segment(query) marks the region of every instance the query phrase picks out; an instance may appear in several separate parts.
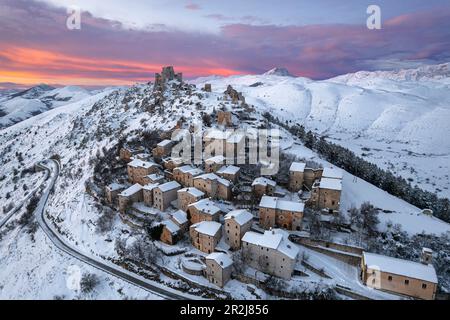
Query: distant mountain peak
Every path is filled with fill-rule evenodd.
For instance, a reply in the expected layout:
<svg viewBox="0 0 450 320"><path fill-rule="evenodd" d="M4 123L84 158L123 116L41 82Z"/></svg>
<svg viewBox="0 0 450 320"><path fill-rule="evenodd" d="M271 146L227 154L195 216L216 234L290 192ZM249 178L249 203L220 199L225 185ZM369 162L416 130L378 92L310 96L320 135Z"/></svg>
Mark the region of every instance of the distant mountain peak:
<svg viewBox="0 0 450 320"><path fill-rule="evenodd" d="M294 77L286 68L282 67L277 67L270 70L263 74L264 75L272 75L288 77Z"/></svg>

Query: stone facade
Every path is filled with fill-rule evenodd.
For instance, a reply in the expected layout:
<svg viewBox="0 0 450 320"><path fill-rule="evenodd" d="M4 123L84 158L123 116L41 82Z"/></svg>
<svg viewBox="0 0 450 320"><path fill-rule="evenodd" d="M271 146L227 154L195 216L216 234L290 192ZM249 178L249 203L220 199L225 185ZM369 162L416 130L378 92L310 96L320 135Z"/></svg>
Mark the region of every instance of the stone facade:
<svg viewBox="0 0 450 320"><path fill-rule="evenodd" d="M115 183L113 183L105 187L105 192L106 198L108 203L113 204L114 204L117 202L118 198L118 196L125 188L123 185Z"/></svg>
<svg viewBox="0 0 450 320"><path fill-rule="evenodd" d="M217 170L216 174L221 177L233 183L237 183L239 179L240 173L240 168L235 166L224 166Z"/></svg>
<svg viewBox="0 0 450 320"><path fill-rule="evenodd" d="M226 285L226 283L230 280L232 271L232 265L233 263L231 259L227 254L223 253L214 252L206 257L205 261L206 263L206 277L208 281L222 288Z"/></svg>
<svg viewBox="0 0 450 320"><path fill-rule="evenodd" d="M273 197L263 196L259 206L259 223L261 227L266 229L278 227L288 230L294 230L301 231L304 209L304 203L283 200Z"/></svg>
<svg viewBox="0 0 450 320"><path fill-rule="evenodd" d="M119 203L119 210L121 213L125 213L127 208L133 203L136 202L142 202L143 200L143 195L142 186L138 184L136 184L123 191L118 195Z"/></svg>
<svg viewBox="0 0 450 320"><path fill-rule="evenodd" d="M183 160L180 158L175 158L167 157L169 158L165 158L162 160L164 169L165 169L171 172L176 168L182 166L183 164Z"/></svg>
<svg viewBox="0 0 450 320"><path fill-rule="evenodd" d="M222 234L222 227L220 223L212 221L204 221L190 226L190 237L192 245L197 249L203 252L210 254L214 251L217 245L220 241Z"/></svg>
<svg viewBox="0 0 450 320"><path fill-rule="evenodd" d="M252 190L255 197L260 198L264 196L265 195L272 196L275 194L276 186L276 182L266 178L260 177L254 180L252 184Z"/></svg>
<svg viewBox="0 0 450 320"><path fill-rule="evenodd" d="M245 233L250 230L253 223L253 215L246 210L235 210L228 213L225 217L225 223L224 227L225 233L225 239L232 249L236 250L240 249L241 245L241 240Z"/></svg>
<svg viewBox="0 0 450 320"><path fill-rule="evenodd" d="M194 178L204 173L201 169L195 168L189 165L185 165L185 166L178 167L173 169L173 179L178 182L182 185L186 187L193 187L194 183Z"/></svg>
<svg viewBox="0 0 450 320"><path fill-rule="evenodd" d="M313 185L310 202L313 207L320 210L326 210L332 213L339 211L340 207L340 201L342 189L342 181L335 179L323 178L319 180Z"/></svg>
<svg viewBox="0 0 450 320"><path fill-rule="evenodd" d="M289 172L289 190L293 192L297 192L301 190L302 190L304 181L304 174L306 166L306 165L307 164L303 163L294 162L291 166Z"/></svg>
<svg viewBox="0 0 450 320"><path fill-rule="evenodd" d="M145 177L151 174L160 172L160 167L156 164L152 162L148 162L136 159L128 163L127 169L129 181L132 183L138 183L142 185L146 184L146 180Z"/></svg>
<svg viewBox="0 0 450 320"><path fill-rule="evenodd" d="M361 264L361 276L363 283L369 287L408 296L419 299L428 300L434 300L435 298L438 282L435 270L433 266L374 254L364 252Z"/></svg>
<svg viewBox="0 0 450 320"><path fill-rule="evenodd" d="M173 245L177 243L180 237L180 233L181 229L171 220L166 220L162 222L163 227L160 239L161 242L171 245Z"/></svg>
<svg viewBox="0 0 450 320"><path fill-rule="evenodd" d="M180 228L182 232L187 232L189 229L189 221L188 221L186 212L182 211L183 210L179 210L171 214L171 220Z"/></svg>
<svg viewBox="0 0 450 320"><path fill-rule="evenodd" d="M232 118L232 113L229 111L225 111L219 110L217 113L217 122L219 125L223 125L227 127L231 127L233 125Z"/></svg>
<svg viewBox="0 0 450 320"><path fill-rule="evenodd" d="M205 160L205 172L208 173L214 173L224 166L226 159L221 155L220 155Z"/></svg>
<svg viewBox="0 0 450 320"><path fill-rule="evenodd" d="M150 207L153 206L154 202L154 189L160 185L156 183L154 184L150 184L146 185L142 188L143 194L143 200L146 205Z"/></svg>
<svg viewBox="0 0 450 320"><path fill-rule="evenodd" d="M194 187L205 193L209 197L214 198L218 198L224 200L231 200L232 194L231 185L229 181L222 178L212 173L206 174L194 178Z"/></svg>
<svg viewBox="0 0 450 320"><path fill-rule="evenodd" d="M170 156L174 142L170 140L163 140L162 142L158 143L156 147L152 150L153 156L153 157L161 159L165 157L166 157Z"/></svg>
<svg viewBox="0 0 450 320"><path fill-rule="evenodd" d="M143 147L133 148L129 146L124 146L120 149L119 153L119 157L122 161L129 162L131 161L133 156L140 153L144 152L145 149Z"/></svg>
<svg viewBox="0 0 450 320"><path fill-rule="evenodd" d="M208 199L203 199L199 201L191 204L187 207L187 213L191 223L192 224L198 223L204 221L214 221L219 222L221 212L220 208L217 207L214 202Z"/></svg>
<svg viewBox="0 0 450 320"><path fill-rule="evenodd" d="M177 191L182 187L176 181L172 181L167 183L160 185L154 189L154 206L161 211L167 210L173 201L177 200Z"/></svg>
<svg viewBox="0 0 450 320"><path fill-rule="evenodd" d="M292 277L298 254L298 248L288 240L288 235L280 232L279 230L271 230L261 234L250 231L246 233L242 239L242 246L243 254L248 265L264 273L288 280Z"/></svg>
<svg viewBox="0 0 450 320"><path fill-rule="evenodd" d="M178 193L178 207L180 210L187 211L189 205L199 201L200 200L206 195L201 191L193 187L190 188L186 188L178 190L177 195Z"/></svg>

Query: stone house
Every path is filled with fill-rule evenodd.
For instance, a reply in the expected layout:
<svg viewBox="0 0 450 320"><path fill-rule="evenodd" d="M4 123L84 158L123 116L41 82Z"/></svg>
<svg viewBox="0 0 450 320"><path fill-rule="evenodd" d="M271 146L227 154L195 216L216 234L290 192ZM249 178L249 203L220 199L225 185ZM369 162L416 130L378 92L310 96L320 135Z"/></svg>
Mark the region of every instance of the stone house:
<svg viewBox="0 0 450 320"><path fill-rule="evenodd" d="M157 186L154 190L154 206L161 211L165 211L170 206L172 202L177 200L177 192L181 187L181 185L175 181L173 181Z"/></svg>
<svg viewBox="0 0 450 320"><path fill-rule="evenodd" d="M253 223L253 215L249 211L245 210L234 210L225 215L225 223L224 227L225 231L225 239L232 249L236 250L240 249L241 245L241 240L245 233L249 231Z"/></svg>
<svg viewBox="0 0 450 320"><path fill-rule="evenodd" d="M294 269L299 251L298 247L288 240L288 234L287 234L281 230L270 230L262 234L250 231L246 233L242 239L242 250L247 264L253 268L265 273L271 275L287 280L291 279Z"/></svg>
<svg viewBox="0 0 450 320"><path fill-rule="evenodd" d="M129 162L131 161L133 156L137 154L141 153L145 151L145 148L141 146L141 147L134 148L127 145L126 145L122 147L119 152L119 157L122 161Z"/></svg>
<svg viewBox="0 0 450 320"><path fill-rule="evenodd" d="M310 201L311 205L317 209L322 210L327 210L330 214L339 211L340 205L340 201L342 189L342 180L338 179L328 178L323 178L316 181L312 189Z"/></svg>
<svg viewBox="0 0 450 320"><path fill-rule="evenodd" d="M321 178L326 178L343 180L343 172L341 169L334 167L325 167L321 172Z"/></svg>
<svg viewBox="0 0 450 320"><path fill-rule="evenodd" d="M304 174L306 166L306 164L305 163L293 162L289 170L289 190L293 192L297 192L301 190L303 188L304 178Z"/></svg>
<svg viewBox="0 0 450 320"><path fill-rule="evenodd" d="M173 245L177 243L180 237L180 231L181 231L180 227L171 220L164 220L164 221L160 223L164 226L163 227L160 239L161 242L171 245Z"/></svg>
<svg viewBox="0 0 450 320"><path fill-rule="evenodd" d="M205 260L206 266L206 277L211 283L223 288L230 279L231 278L232 268L233 262L229 255L224 253L214 252L207 256Z"/></svg>
<svg viewBox="0 0 450 320"><path fill-rule="evenodd" d="M201 251L209 254L213 252L220 241L222 234L222 226L220 223L213 221L203 221L196 224L191 225L190 230L190 237L192 245L197 249Z"/></svg>
<svg viewBox="0 0 450 320"><path fill-rule="evenodd" d="M417 299L430 300L434 300L436 293L438 284L438 280L435 269L431 264L427 264L404 260L376 254L364 252L361 262L361 278L364 284L369 287L398 294L409 296Z"/></svg>
<svg viewBox="0 0 450 320"><path fill-rule="evenodd" d="M207 82L204 86L203 91L211 93L212 91L212 85L208 83Z"/></svg>
<svg viewBox="0 0 450 320"><path fill-rule="evenodd" d="M145 204L146 205L150 207L153 206L154 202L154 189L160 185L157 183L153 183L155 184L148 184L142 187L143 195L143 200Z"/></svg>
<svg viewBox="0 0 450 320"><path fill-rule="evenodd" d="M153 156L153 157L162 159L162 158L170 156L174 142L170 140L164 140L157 144L157 146L152 150Z"/></svg>
<svg viewBox="0 0 450 320"><path fill-rule="evenodd" d="M206 155L217 156L222 156L226 155L226 147L227 139L232 135L232 131L228 130L221 130L213 128L206 131L203 138L204 146L204 152ZM225 163L223 161L222 165Z"/></svg>
<svg viewBox="0 0 450 320"><path fill-rule="evenodd" d="M125 188L125 186L121 184L115 183L113 183L105 187L105 191L106 199L108 203L113 204L117 202L119 193L121 193Z"/></svg>
<svg viewBox="0 0 450 320"><path fill-rule="evenodd" d="M225 154L228 159L232 159L235 163L240 164L245 163L246 157L246 133L239 131L235 131L228 137L226 141Z"/></svg>
<svg viewBox="0 0 450 320"><path fill-rule="evenodd" d="M151 174L144 177L143 178L144 185L151 184L152 184L159 183L157 184L163 183L165 178L164 177L162 174L158 173L153 173L155 174Z"/></svg>
<svg viewBox="0 0 450 320"><path fill-rule="evenodd" d="M217 170L216 174L221 177L233 183L237 183L239 179L241 169L240 168L235 166L230 165L228 166L224 166Z"/></svg>
<svg viewBox="0 0 450 320"><path fill-rule="evenodd" d="M196 168L189 165L185 165L185 166L178 167L173 169L173 179L178 182L182 185L188 187L193 187L194 181L193 183L194 178L204 173L201 169Z"/></svg>
<svg viewBox="0 0 450 320"><path fill-rule="evenodd" d="M189 233L191 240L192 245L197 249L203 252L210 254L215 250L217 245L222 237L222 226L220 223L213 221L203 221L192 225L189 229Z"/></svg>
<svg viewBox="0 0 450 320"><path fill-rule="evenodd" d="M198 201L202 199L205 195L202 191L199 190L194 187L189 187L191 188L186 188L178 190L177 195L178 193L178 208L184 211L187 211L189 205Z"/></svg>
<svg viewBox="0 0 450 320"><path fill-rule="evenodd" d="M127 167L128 177L131 183L138 183L142 185L146 184L145 177L153 173L160 173L160 168L156 163L152 162L143 161L138 159L136 159L128 163Z"/></svg>
<svg viewBox="0 0 450 320"><path fill-rule="evenodd" d="M118 195L119 203L119 211L124 214L126 210L132 203L137 202L141 202L143 201L143 197L142 186L139 184L134 184L134 185L124 190Z"/></svg>
<svg viewBox="0 0 450 320"><path fill-rule="evenodd" d="M205 160L205 172L208 173L214 173L224 166L226 159L223 155L219 155Z"/></svg>
<svg viewBox="0 0 450 320"><path fill-rule="evenodd" d="M258 198L260 198L265 195L271 196L274 195L276 188L276 182L267 178L262 177L258 177L253 181L252 186L252 190L254 195Z"/></svg>
<svg viewBox="0 0 450 320"><path fill-rule="evenodd" d="M182 211L183 210L179 210L171 214L171 219L183 232L187 232L189 228L189 219L188 221L186 212Z"/></svg>
<svg viewBox="0 0 450 320"><path fill-rule="evenodd" d="M162 160L163 165L164 169L170 171L171 173L174 169L183 165L183 161L182 158L177 158L167 157Z"/></svg>
<svg viewBox="0 0 450 320"><path fill-rule="evenodd" d="M214 202L208 199L203 199L199 201L191 204L187 207L187 214L190 220L191 224L194 224L203 221L215 221L219 222L220 218L221 210L220 208L216 206Z"/></svg>
<svg viewBox="0 0 450 320"><path fill-rule="evenodd" d="M233 127L232 114L230 111L224 111L220 110L218 111L217 112L217 124L222 125L228 127Z"/></svg>
<svg viewBox="0 0 450 320"><path fill-rule="evenodd" d="M231 184L229 181L222 178L213 173L207 173L209 174L204 174L194 178L194 187L205 193L209 197L213 198L217 198L225 200L230 200L232 195Z"/></svg>
<svg viewBox="0 0 450 320"><path fill-rule="evenodd" d="M302 223L305 204L304 203L282 200L275 197L263 196L259 205L259 223L261 227L267 229L275 227L279 227L288 230L293 230L302 231Z"/></svg>

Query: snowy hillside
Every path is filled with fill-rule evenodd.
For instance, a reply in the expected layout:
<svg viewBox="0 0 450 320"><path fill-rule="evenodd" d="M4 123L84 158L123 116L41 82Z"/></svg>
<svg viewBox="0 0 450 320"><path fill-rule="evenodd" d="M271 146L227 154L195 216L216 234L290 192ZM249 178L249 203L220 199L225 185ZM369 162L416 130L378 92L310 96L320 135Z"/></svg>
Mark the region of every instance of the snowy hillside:
<svg viewBox="0 0 450 320"><path fill-rule="evenodd" d="M450 198L448 175L450 171L450 129L447 122L450 117L450 92L448 64L444 65L424 67L419 69L394 72L357 73L323 81L315 81L303 78L280 77L266 74L259 75L234 76L223 78L202 78L192 81L200 86L206 83L211 83L214 92L223 92L228 84L243 92L248 103L255 105L259 111L267 111L292 124L298 123L313 131L317 132L365 157L370 161L411 179L422 187Z"/></svg>
<svg viewBox="0 0 450 320"><path fill-rule="evenodd" d="M83 88L71 86L60 88L55 88L45 85L40 85L14 94L1 96L0 99L0 128L3 128L24 120L54 108L66 105L70 103L76 102L91 96L91 93Z"/></svg>
<svg viewBox="0 0 450 320"><path fill-rule="evenodd" d="M359 90L342 85L335 87L325 82L316 83L302 78L293 79L276 76L246 76L212 81L214 93L206 93L197 88L186 86L166 92L162 104L153 93L153 85L137 85L128 89L110 90L51 110L11 126L0 131L0 152L2 156L4 177L0 181L0 203L19 203L26 193L25 185L34 185L39 177L19 174L37 162L57 154L61 159L61 172L47 206L47 213L58 231L73 246L84 252L100 257L117 258L115 247L117 239L133 242L137 235L115 215L109 233L99 233L96 227L104 209L86 192L85 182L92 177L96 163L105 151L116 145L121 137L131 138L140 136L143 130L171 129L181 116L192 121L201 121L202 114L211 112L225 102L221 99L225 84L230 82L247 93L247 101L261 107L253 117L261 119L261 111L276 107L281 102L287 106L292 100L303 101L316 88L327 88L327 93L320 96L327 101L333 101L336 96ZM0 277L0 297L33 297L48 298L58 294L74 297L62 284L63 276L57 279L59 283L49 286L38 279L53 278L62 271L58 265L69 266L72 262L49 249L50 241L41 241L43 234L39 231L33 236L24 235L22 231L16 231L24 248L28 242L33 250L10 250L15 238L12 233L0 241L1 263L10 265ZM380 230L385 230L389 223L400 223L405 231L411 234L424 232L439 234L450 230L450 225L432 217L424 216L419 209L377 188L346 173L344 179L342 206L344 210L368 200L383 211L380 217ZM324 161L288 133L284 132L281 146L286 152L327 165ZM37 269L40 277L21 278L20 288L31 287L32 291L11 293L9 279L19 279L19 273ZM45 252L46 264L24 257L30 252ZM145 294L125 286L126 294L135 297L141 297ZM115 293L108 294L100 292L96 298L115 297ZM247 88L257 80L264 83L261 87ZM52 97L66 97L61 89L56 95L53 90ZM111 287L116 289L125 285L116 281ZM14 261L20 261L24 267L14 268ZM316 106L317 117L323 114ZM286 90L284 95L277 90ZM3 291L1 283L6 283ZM311 111L304 116L310 117ZM258 126L258 120L252 125ZM104 282L102 291L106 290ZM0 213L2 219L5 213Z"/></svg>

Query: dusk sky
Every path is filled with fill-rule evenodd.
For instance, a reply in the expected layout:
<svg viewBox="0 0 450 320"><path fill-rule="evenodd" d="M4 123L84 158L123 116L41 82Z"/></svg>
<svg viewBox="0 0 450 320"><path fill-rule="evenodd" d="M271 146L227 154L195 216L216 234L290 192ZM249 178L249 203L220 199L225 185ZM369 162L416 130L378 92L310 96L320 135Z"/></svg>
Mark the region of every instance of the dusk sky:
<svg viewBox="0 0 450 320"><path fill-rule="evenodd" d="M450 62L450 0L369 1L363 0L307 0L231 0L227 1L201 0L184 1L180 0L47 0L43 1L21 0L0 0L0 89L28 86L40 83L59 85L84 85L88 86L123 85L153 80L153 75L164 65L173 65L188 78L211 75L260 74L274 67L286 67L292 74L318 79L325 79L338 75L361 70L384 70L414 67L425 64ZM372 4L380 5L382 16L382 30L370 30L366 27L367 7ZM67 6L76 5L82 9L81 30L69 30L66 26Z"/></svg>

